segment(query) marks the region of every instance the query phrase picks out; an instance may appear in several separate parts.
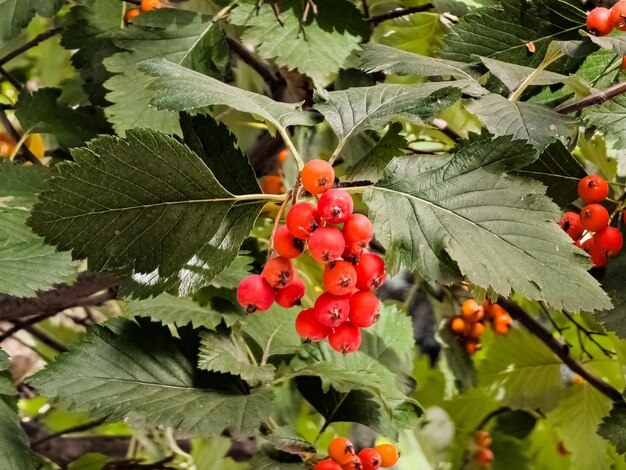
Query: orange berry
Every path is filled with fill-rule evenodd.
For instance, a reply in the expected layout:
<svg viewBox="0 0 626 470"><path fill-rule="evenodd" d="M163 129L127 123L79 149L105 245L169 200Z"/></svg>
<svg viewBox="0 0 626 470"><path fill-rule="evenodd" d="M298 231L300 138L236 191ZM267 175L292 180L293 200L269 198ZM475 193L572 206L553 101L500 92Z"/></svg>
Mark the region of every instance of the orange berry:
<svg viewBox="0 0 626 470"><path fill-rule="evenodd" d="M462 334L464 333L466 327L466 323L464 319L460 316L457 316L452 319L451 324L451 328L455 333Z"/></svg>
<svg viewBox="0 0 626 470"><path fill-rule="evenodd" d="M391 467L396 464L400 457L398 450L395 445L389 444L381 444L375 448L379 453L381 457L381 468L387 468Z"/></svg>
<svg viewBox="0 0 626 470"><path fill-rule="evenodd" d="M462 308L462 315L467 321L474 322L481 320L484 315L484 311L482 307L478 305L478 303L473 299L469 299L463 303Z"/></svg>
<svg viewBox="0 0 626 470"><path fill-rule="evenodd" d="M301 173L301 182L303 187L309 192L316 195L321 194L332 188L335 180L335 173L333 167L327 161L316 159L306 163Z"/></svg>
<svg viewBox="0 0 626 470"><path fill-rule="evenodd" d="M626 70L626 57L625 55L622 59L622 69L625 70Z"/></svg>
<svg viewBox="0 0 626 470"><path fill-rule="evenodd" d="M285 148L278 153L278 163L281 168L288 157L289 153L289 149Z"/></svg>
<svg viewBox="0 0 626 470"><path fill-rule="evenodd" d="M478 338L483 335L485 329L483 324L479 322L478 322L471 324L471 327L469 331L468 336L472 337L473 338Z"/></svg>
<svg viewBox="0 0 626 470"><path fill-rule="evenodd" d="M493 453L488 449L484 448L480 448L475 451L474 456L474 461L478 466L485 467L491 464L493 460Z"/></svg>
<svg viewBox="0 0 626 470"><path fill-rule="evenodd" d="M285 190L282 177L279 175L268 175L263 178L262 188L263 194L284 194Z"/></svg>
<svg viewBox="0 0 626 470"><path fill-rule="evenodd" d="M493 330L498 334L507 334L512 324L512 320L509 314L505 312L505 314L499 316L494 319L493 324Z"/></svg>
<svg viewBox="0 0 626 470"><path fill-rule="evenodd" d="M480 343L478 339L476 338L467 338L465 345L466 352L470 355L474 355L480 348Z"/></svg>
<svg viewBox="0 0 626 470"><path fill-rule="evenodd" d="M125 25L129 25L135 17L136 17L141 14L141 10L138 8L135 8L127 10L124 16L124 23Z"/></svg>
<svg viewBox="0 0 626 470"><path fill-rule="evenodd" d="M508 315L508 314L504 308L497 304L492 304L489 310L489 320L492 322L497 318L503 315Z"/></svg>
<svg viewBox="0 0 626 470"><path fill-rule="evenodd" d="M350 440L342 437L339 437L332 440L328 448L328 453L330 458L340 465L344 465L350 463L355 456L356 458L356 453L353 445Z"/></svg>
<svg viewBox="0 0 626 470"><path fill-rule="evenodd" d="M478 447L487 448L491 445L492 439L490 435L487 431L484 431L480 430L475 433L474 440L475 443Z"/></svg>
<svg viewBox="0 0 626 470"><path fill-rule="evenodd" d="M161 4L160 0L141 0L140 10L144 12L149 11L161 8Z"/></svg>
<svg viewBox="0 0 626 470"><path fill-rule="evenodd" d="M585 383L585 379L579 375L577 374L572 377L571 382L573 384L583 384Z"/></svg>

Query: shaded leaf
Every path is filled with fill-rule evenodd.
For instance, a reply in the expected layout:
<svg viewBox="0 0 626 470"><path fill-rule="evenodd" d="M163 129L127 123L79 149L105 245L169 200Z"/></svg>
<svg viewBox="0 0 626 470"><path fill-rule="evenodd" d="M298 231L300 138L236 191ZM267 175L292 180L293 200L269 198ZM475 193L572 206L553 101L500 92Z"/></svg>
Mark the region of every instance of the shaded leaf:
<svg viewBox="0 0 626 470"><path fill-rule="evenodd" d="M63 4L63 0L0 0L0 44L2 44L2 40L7 40L16 37L30 22L36 14L47 17L54 15L60 9Z"/></svg>
<svg viewBox="0 0 626 470"><path fill-rule="evenodd" d="M594 318L603 324L605 328L616 333L619 338L626 339L626 323L624 320L626 313L626 256L622 253L608 263L602 281L602 286L613 302L613 308L595 313Z"/></svg>
<svg viewBox="0 0 626 470"><path fill-rule="evenodd" d="M615 447L618 454L623 455L626 451L626 404L622 403L615 403L612 408L610 414L603 419L598 428L598 434L605 439L612 443Z"/></svg>
<svg viewBox="0 0 626 470"><path fill-rule="evenodd" d="M106 455L99 453L88 453L83 455L77 459L68 464L67 470L100 470L104 469L106 465L110 460Z"/></svg>
<svg viewBox="0 0 626 470"><path fill-rule="evenodd" d="M583 119L590 125L595 126L604 133L606 139L610 142L614 142L617 147L624 147L626 144L626 98L622 95L601 104L587 108L583 112Z"/></svg>
<svg viewBox="0 0 626 470"><path fill-rule="evenodd" d="M4 402L0 399L0 443L0 458L2 462L3 469L10 470L37 470L40 466L38 460L31 450L28 438L21 426L17 413Z"/></svg>
<svg viewBox="0 0 626 470"><path fill-rule="evenodd" d="M197 439L192 442L192 450L191 454L195 465L196 470L249 470L249 465L244 462L236 462L231 458L226 456L230 449L232 444L231 440L225 437L218 437Z"/></svg>
<svg viewBox="0 0 626 470"><path fill-rule="evenodd" d="M85 339L72 350L31 378L30 382L45 396L57 399L66 404L71 410L89 412L91 416L106 418L108 422L124 420L132 424L142 426L172 426L178 435L186 436L219 434L226 428L237 434L251 434L271 411L272 393L268 390L256 390L248 394L236 393L227 378L218 376L204 376L198 372L192 359L185 355L183 342L172 337L167 329L153 325L140 326L125 319L115 319L90 329Z"/></svg>
<svg viewBox="0 0 626 470"><path fill-rule="evenodd" d="M51 174L44 170L35 166L29 167L14 164L6 159L0 159L0 205L7 205L13 207L29 207L36 202L36 196L43 188L45 179Z"/></svg>
<svg viewBox="0 0 626 470"><path fill-rule="evenodd" d="M296 353L301 345L301 340L295 329L295 319L300 310L299 308L286 309L275 305L265 312L260 312L247 316L242 325L242 331L254 341L267 357L275 355L284 355Z"/></svg>
<svg viewBox="0 0 626 470"><path fill-rule="evenodd" d="M595 280L586 272L588 261L556 224L561 215L557 207L543 194L544 188L536 183L503 176L504 172L517 170L534 161L536 153L529 145L503 137L492 140L482 137L469 143L457 151L454 157L435 169L420 172L418 160L408 157L395 158L386 168L382 179L364 193L378 239L386 248L386 263L391 272L397 272L401 265L414 269L425 279L449 282L460 279L458 270L474 284L507 295L513 290L526 297L545 301L558 308L593 310L607 308L610 302Z"/></svg>

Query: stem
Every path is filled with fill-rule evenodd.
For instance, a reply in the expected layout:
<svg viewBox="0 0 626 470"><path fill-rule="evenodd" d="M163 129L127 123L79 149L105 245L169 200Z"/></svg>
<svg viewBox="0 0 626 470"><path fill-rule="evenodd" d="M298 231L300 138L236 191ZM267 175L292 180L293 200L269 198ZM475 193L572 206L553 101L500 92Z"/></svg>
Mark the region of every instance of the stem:
<svg viewBox="0 0 626 470"><path fill-rule="evenodd" d="M271 259L274 251L274 239L284 210L286 206L290 200L290 191L281 205L275 218L269 242L268 255L268 259Z"/></svg>
<svg viewBox="0 0 626 470"><path fill-rule="evenodd" d="M41 43L42 42L54 36L59 34L63 31L63 27L58 27L38 35L33 39L25 44L16 49L0 59L0 67L16 57Z"/></svg>
<svg viewBox="0 0 626 470"><path fill-rule="evenodd" d="M0 75L2 75L16 90L20 91L24 88L23 87L9 72L2 67L0 65Z"/></svg>
<svg viewBox="0 0 626 470"><path fill-rule="evenodd" d="M500 295L497 303L503 307L512 317L523 325L528 331L539 339L567 365L571 371L578 374L596 389L615 402L620 402L624 400L621 393L606 382L594 375L581 364L569 355L569 348L556 340L551 333L535 320L516 303Z"/></svg>
<svg viewBox="0 0 626 470"><path fill-rule="evenodd" d="M346 143L346 141L345 140L340 142L334 151L329 160L329 164L332 165L334 164Z"/></svg>
<svg viewBox="0 0 626 470"><path fill-rule="evenodd" d="M84 424L79 425L57 432L50 434L35 441L30 445L35 448L49 441L67 434L71 434L76 433L87 431L99 426L105 422L105 419L101 419Z"/></svg>
<svg viewBox="0 0 626 470"><path fill-rule="evenodd" d="M430 3L424 5L420 6L410 7L402 9L393 10L387 13L370 17L368 20L370 22L375 26L384 21L398 18L416 13L427 11L435 7Z"/></svg>
<svg viewBox="0 0 626 470"><path fill-rule="evenodd" d="M369 12L369 7L367 1L368 0L362 0L362 2L363 14L366 19L368 19L370 15Z"/></svg>
<svg viewBox="0 0 626 470"><path fill-rule="evenodd" d="M594 105L602 104L625 93L626 93L626 82L621 82L605 90L586 97L578 101L571 103L558 106L554 110L561 114L570 114Z"/></svg>
<svg viewBox="0 0 626 470"><path fill-rule="evenodd" d="M19 146L22 141L22 138L17 130L13 125L9 119L6 113L4 106L0 105L0 122L14 142L16 146ZM32 163L36 165L42 165L41 161L31 152L27 145L21 145L20 148L25 158Z"/></svg>
<svg viewBox="0 0 626 470"><path fill-rule="evenodd" d="M299 153L295 147L286 129L279 129L279 133L283 138L286 144L297 163L299 173L303 170L304 164L302 159Z"/></svg>

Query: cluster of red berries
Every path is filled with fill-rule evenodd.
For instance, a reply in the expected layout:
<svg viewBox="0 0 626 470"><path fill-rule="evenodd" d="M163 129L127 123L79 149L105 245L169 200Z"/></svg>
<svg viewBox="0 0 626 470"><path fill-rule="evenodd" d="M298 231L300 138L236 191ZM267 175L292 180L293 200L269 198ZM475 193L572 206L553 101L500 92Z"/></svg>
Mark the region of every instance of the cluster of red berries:
<svg viewBox="0 0 626 470"><path fill-rule="evenodd" d="M381 468L389 468L396 464L400 456L396 447L391 444L383 444L373 448L366 448L362 450L357 454L353 445L347 438L335 438L330 444L328 449L329 459L321 461L315 466L314 470L377 470Z"/></svg>
<svg viewBox="0 0 626 470"><path fill-rule="evenodd" d="M496 304L492 304L489 300L485 300L481 306L474 299L469 299L462 304L461 315L453 317L450 322L450 327L452 331L458 335L463 343L468 354L473 355L480 349L480 338L483 334L485 330L485 323L491 323L493 331L497 334L507 334L512 324L512 319L508 313L500 306Z"/></svg>
<svg viewBox="0 0 626 470"><path fill-rule="evenodd" d="M588 14L586 22L587 29L589 33L598 36L604 36L609 34L615 29L622 31L626 31L626 0L621 0L610 9L602 7L595 8ZM626 55L622 60L622 68L626 69Z"/></svg>
<svg viewBox="0 0 626 470"><path fill-rule="evenodd" d="M161 8L161 4L160 0L141 0L140 7L127 10L124 16L124 21L125 25L131 24L132 20L143 12L149 11Z"/></svg>
<svg viewBox="0 0 626 470"><path fill-rule="evenodd" d="M610 257L617 255L621 251L623 244L623 236L617 228L609 227L610 217L606 208L600 204L608 196L609 190L608 184L605 179L600 176L586 176L579 181L578 188L579 197L587 204L580 213L570 212L565 213L559 224L563 230L567 232L575 243L589 254L594 267L606 266ZM594 236L588 236L593 232Z"/></svg>
<svg viewBox="0 0 626 470"><path fill-rule="evenodd" d="M481 430L476 432L474 438L475 450L473 455L473 459L475 464L481 467L487 467L492 463L493 459L493 454L489 447L490 447L492 441L491 437L489 433Z"/></svg>
<svg viewBox="0 0 626 470"><path fill-rule="evenodd" d="M299 257L306 249L312 258L325 266L322 278L325 292L318 297L313 308L304 310L297 316L295 324L298 334L306 340L321 341L327 338L332 348L344 354L358 350L361 343L360 328L366 328L374 324L380 316L379 299L371 292L377 289L385 282L386 276L384 261L376 254L367 252L367 247L373 236L373 224L365 215L353 213L354 203L349 193L342 189L332 188L335 181L334 170L330 164L322 160L312 160L305 165L300 176L303 188L318 198L317 205L307 202L298 202L291 207L286 217L286 225L277 228L273 236L273 246L278 256L271 258L265 266L261 275L252 275L244 279L238 287L238 301L249 312L268 310L275 301L286 309L298 304L305 292L304 283L296 277L291 259Z"/></svg>

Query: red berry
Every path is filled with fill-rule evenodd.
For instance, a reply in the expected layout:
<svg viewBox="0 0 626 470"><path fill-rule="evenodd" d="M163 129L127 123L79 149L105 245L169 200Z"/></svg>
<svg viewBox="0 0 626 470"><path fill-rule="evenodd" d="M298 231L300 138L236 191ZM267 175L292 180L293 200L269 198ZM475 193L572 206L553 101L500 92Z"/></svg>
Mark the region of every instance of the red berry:
<svg viewBox="0 0 626 470"><path fill-rule="evenodd" d="M478 466L485 467L491 464L493 460L493 453L488 449L484 448L480 448L475 451L474 456L474 461Z"/></svg>
<svg viewBox="0 0 626 470"><path fill-rule="evenodd" d="M611 20L614 27L622 31L626 31L626 1L621 0L612 7L611 12Z"/></svg>
<svg viewBox="0 0 626 470"><path fill-rule="evenodd" d="M400 457L400 455L397 449L394 445L390 444L382 444L376 447L376 449L380 454L382 459L381 466L385 468L391 467L396 464Z"/></svg>
<svg viewBox="0 0 626 470"><path fill-rule="evenodd" d="M362 463L359 457L358 456L354 456L349 462L343 465L342 466L342 470L363 470L364 468Z"/></svg>
<svg viewBox="0 0 626 470"><path fill-rule="evenodd" d="M607 227L609 222L609 214L606 208L605 208L599 204L590 204L584 207L581 212L580 217L581 226L586 230L593 232L597 232Z"/></svg>
<svg viewBox="0 0 626 470"><path fill-rule="evenodd" d="M302 239L294 237L286 226L280 226L277 230L274 236L274 248L279 255L286 258L297 258L304 251L305 241Z"/></svg>
<svg viewBox="0 0 626 470"><path fill-rule="evenodd" d="M338 296L328 293L324 293L318 297L314 305L315 314L317 319L321 324L331 328L336 328L347 320L350 308L349 299L347 296Z"/></svg>
<svg viewBox="0 0 626 470"><path fill-rule="evenodd" d="M579 240L582 236L584 231L583 227L581 226L580 219L579 215L573 212L566 212L562 218L559 222L559 226L575 241Z"/></svg>
<svg viewBox="0 0 626 470"><path fill-rule="evenodd" d="M306 340L313 341L321 341L325 339L330 332L330 328L319 323L316 317L314 309L310 308L300 312L296 318L295 325L296 331L300 337Z"/></svg>
<svg viewBox="0 0 626 470"><path fill-rule="evenodd" d="M333 439L329 445L328 450L329 457L340 465L346 464L352 460L356 455L356 453L353 444L347 439L342 437L338 437Z"/></svg>
<svg viewBox="0 0 626 470"><path fill-rule="evenodd" d="M594 246L609 256L614 256L620 252L623 246L623 237L621 233L617 228L612 227L608 227L594 234Z"/></svg>
<svg viewBox="0 0 626 470"><path fill-rule="evenodd" d="M354 206L353 200L349 193L342 189L331 189L323 194L318 201L318 209L320 217L322 220L332 224L339 224L345 222L352 214Z"/></svg>
<svg viewBox="0 0 626 470"><path fill-rule="evenodd" d="M380 318L380 306L378 298L372 293L368 291L361 291L354 294L353 295L350 300L350 314L349 319L352 324L360 328L366 328L374 324Z"/></svg>
<svg viewBox="0 0 626 470"><path fill-rule="evenodd" d="M492 439L490 435L487 431L480 430L475 433L474 440L475 444L479 447L483 447L486 448L490 446L492 441Z"/></svg>
<svg viewBox="0 0 626 470"><path fill-rule="evenodd" d="M340 260L327 265L323 273L323 280L324 288L330 293L337 296L343 296L352 293L355 287L357 279L357 274L353 265L346 261Z"/></svg>
<svg viewBox="0 0 626 470"><path fill-rule="evenodd" d="M303 187L309 192L313 194L321 194L331 189L335 179L335 173L333 167L327 161L316 159L306 163L303 168L301 174L301 182Z"/></svg>
<svg viewBox="0 0 626 470"><path fill-rule="evenodd" d="M335 261L339 259L345 250L345 243L343 235L341 231L335 227L319 227L311 236L309 240L309 253L314 260L320 263L327 263Z"/></svg>
<svg viewBox="0 0 626 470"><path fill-rule="evenodd" d="M362 214L353 214L345 223L343 229L343 233L346 241L346 245L351 246L358 246L362 249L366 247L368 243L372 240L374 232L373 225L369 218Z"/></svg>
<svg viewBox="0 0 626 470"><path fill-rule="evenodd" d="M355 266L357 274L357 280L356 287L360 290L375 290L384 284L386 277L386 271L384 261L378 255L371 253L365 253L360 256L358 264Z"/></svg>
<svg viewBox="0 0 626 470"><path fill-rule="evenodd" d="M363 470L378 470L381 466L382 458L380 454L376 449L372 448L366 448L359 452L358 457L360 458L363 465Z"/></svg>
<svg viewBox="0 0 626 470"><path fill-rule="evenodd" d="M626 57L625 55L622 59L622 63L621 66L622 70L626 70Z"/></svg>
<svg viewBox="0 0 626 470"><path fill-rule="evenodd" d="M285 287L281 289L277 289L276 302L279 305L285 308L290 308L297 305L300 305L300 299L304 296L305 292L305 286L303 282L299 277L295 277L292 283Z"/></svg>
<svg viewBox="0 0 626 470"><path fill-rule="evenodd" d="M311 235L318 227L320 223L320 218L317 210L315 206L307 202L301 202L292 206L287 215L286 220L287 227L293 236L302 239L308 239Z"/></svg>
<svg viewBox="0 0 626 470"><path fill-rule="evenodd" d="M610 33L615 26L611 10L607 9L608 8L596 7L588 14L586 22L587 29L590 34L597 36L604 36Z"/></svg>
<svg viewBox="0 0 626 470"><path fill-rule="evenodd" d="M252 313L256 311L264 311L269 309L272 305L276 296L276 293L261 275L250 275L242 280L239 284L237 292L237 299L241 306L245 308L247 313Z"/></svg>
<svg viewBox="0 0 626 470"><path fill-rule="evenodd" d="M277 257L268 261L261 274L270 286L276 289L281 289L291 284L295 277L295 273L294 268L290 260L284 257Z"/></svg>
<svg viewBox="0 0 626 470"><path fill-rule="evenodd" d="M578 185L578 193L580 198L587 204L594 203L598 203L604 201L608 195L609 191L609 186L605 179L600 176L590 175L581 179Z"/></svg>
<svg viewBox="0 0 626 470"><path fill-rule="evenodd" d="M359 328L346 321L333 330L331 332L328 337L329 345L335 350L344 354L354 352L359 349L361 342L361 334Z"/></svg>
<svg viewBox="0 0 626 470"><path fill-rule="evenodd" d="M314 468L314 470L342 470L342 467L337 463L332 460L326 460L319 462Z"/></svg>
<svg viewBox="0 0 626 470"><path fill-rule="evenodd" d="M608 254L600 248L596 246L595 235L594 237L587 239L581 246L582 249L589 254L592 263L594 268L601 267L606 265L608 261Z"/></svg>

